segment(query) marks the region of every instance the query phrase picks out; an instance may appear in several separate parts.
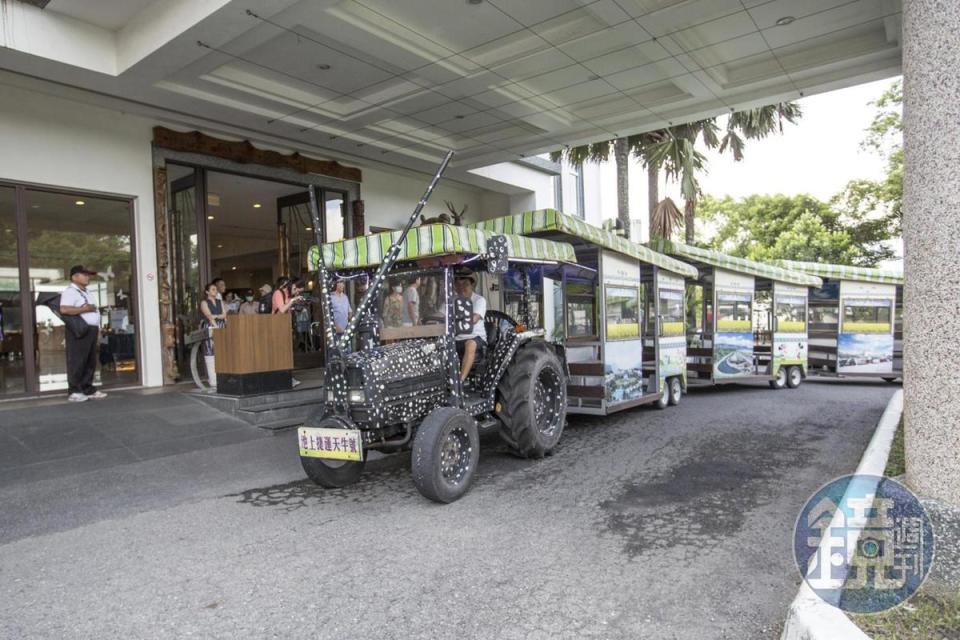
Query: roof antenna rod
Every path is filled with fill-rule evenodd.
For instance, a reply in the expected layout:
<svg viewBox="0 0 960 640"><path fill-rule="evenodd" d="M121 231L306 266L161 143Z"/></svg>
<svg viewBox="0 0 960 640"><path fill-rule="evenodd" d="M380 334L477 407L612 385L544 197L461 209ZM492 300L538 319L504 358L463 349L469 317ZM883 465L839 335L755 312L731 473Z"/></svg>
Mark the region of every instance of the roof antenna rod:
<svg viewBox="0 0 960 640"><path fill-rule="evenodd" d="M449 149L441 163L396 240L391 244L374 277L337 344L338 350L342 351L348 346L360 320L370 307L386 276L397 260L409 232L419 217L421 212L441 178L455 152ZM319 234L315 231L319 248L318 267L320 274L322 298L321 303L326 325L328 344L333 344L332 325L332 317L330 313L330 305L329 288L326 283L327 275L322 248L319 242ZM319 214L315 198L311 194L311 206L314 219L315 230L319 229Z"/></svg>

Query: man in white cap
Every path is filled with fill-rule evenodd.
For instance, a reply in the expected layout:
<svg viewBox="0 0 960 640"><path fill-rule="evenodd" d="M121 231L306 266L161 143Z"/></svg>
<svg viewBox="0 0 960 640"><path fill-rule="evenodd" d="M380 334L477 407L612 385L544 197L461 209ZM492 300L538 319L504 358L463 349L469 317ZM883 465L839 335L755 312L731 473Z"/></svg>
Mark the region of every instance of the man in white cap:
<svg viewBox="0 0 960 640"><path fill-rule="evenodd" d="M61 315L72 316L79 316L87 328L79 336L73 328L67 327L65 332L66 364L68 383L68 399L72 402L81 402L91 399L103 399L107 396L92 385L96 368L100 318L96 297L87 290L90 278L97 273L80 265L75 265L70 270L71 283L61 294L59 307Z"/></svg>

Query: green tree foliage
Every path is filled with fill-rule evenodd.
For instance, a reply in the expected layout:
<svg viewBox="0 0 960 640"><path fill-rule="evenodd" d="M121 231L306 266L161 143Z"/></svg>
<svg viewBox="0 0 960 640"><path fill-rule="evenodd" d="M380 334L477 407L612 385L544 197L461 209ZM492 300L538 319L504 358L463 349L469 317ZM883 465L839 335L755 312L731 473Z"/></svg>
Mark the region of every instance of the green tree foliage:
<svg viewBox="0 0 960 640"><path fill-rule="evenodd" d="M877 226L888 229L893 236L901 235L903 186L902 107L903 100L902 81L897 80L872 104L877 110L873 120L868 128L862 147L880 154L886 161L886 176L879 180L854 180L848 183L843 192L835 196L832 201L837 208L852 217L861 219L872 218Z"/></svg>
<svg viewBox="0 0 960 640"><path fill-rule="evenodd" d="M896 81L872 104L877 110L862 147L881 154L887 162L887 174L882 180L853 180L827 203L810 196L756 195L738 200L705 197L700 205L701 218L707 220L712 232L707 241L708 245L734 255L758 260L787 259L871 266L895 257L894 251L884 242L901 234L903 175L902 121L902 82Z"/></svg>
<svg viewBox="0 0 960 640"><path fill-rule="evenodd" d="M883 243L890 237L888 229L869 219L855 217L809 195L788 196L779 195L754 195L738 200L728 197L721 199L705 196L699 207L700 216L713 231L706 245L736 256L762 261L777 259L817 261L865 266L874 266L881 261L893 257L893 251Z"/></svg>

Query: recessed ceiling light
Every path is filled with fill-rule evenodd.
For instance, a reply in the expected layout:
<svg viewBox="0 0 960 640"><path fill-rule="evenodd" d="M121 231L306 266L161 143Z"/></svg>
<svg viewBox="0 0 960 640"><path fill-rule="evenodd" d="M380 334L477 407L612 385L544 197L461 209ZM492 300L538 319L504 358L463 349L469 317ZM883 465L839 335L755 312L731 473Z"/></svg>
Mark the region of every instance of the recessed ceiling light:
<svg viewBox="0 0 960 640"><path fill-rule="evenodd" d="M324 63L320 64L317 64L316 67L317 69L325 71L331 69L331 65Z"/></svg>
<svg viewBox="0 0 960 640"><path fill-rule="evenodd" d="M797 19L793 16L783 16L775 21L776 26L785 26L792 23Z"/></svg>
<svg viewBox="0 0 960 640"><path fill-rule="evenodd" d="M40 205L38 204L33 204L31 207L32 209L36 209L40 208Z"/></svg>
<svg viewBox="0 0 960 640"><path fill-rule="evenodd" d="M259 203L254 203L253 206L253 208L260 208L263 206Z"/></svg>
<svg viewBox="0 0 960 640"><path fill-rule="evenodd" d="M237 270L237 266L232 266L231 270Z"/></svg>
<svg viewBox="0 0 960 640"><path fill-rule="evenodd" d="M214 220L215 218L215 216L213 215L208 215L207 218L209 220Z"/></svg>
<svg viewBox="0 0 960 640"><path fill-rule="evenodd" d="M74 201L76 206L83 206L86 204L85 201L81 200Z"/></svg>
<svg viewBox="0 0 960 640"><path fill-rule="evenodd" d="M312 227L305 227L306 232L307 231L311 231L313 230Z"/></svg>
<svg viewBox="0 0 960 640"><path fill-rule="evenodd" d="M223 245L222 244L218 244L217 247L218 248L223 248Z"/></svg>

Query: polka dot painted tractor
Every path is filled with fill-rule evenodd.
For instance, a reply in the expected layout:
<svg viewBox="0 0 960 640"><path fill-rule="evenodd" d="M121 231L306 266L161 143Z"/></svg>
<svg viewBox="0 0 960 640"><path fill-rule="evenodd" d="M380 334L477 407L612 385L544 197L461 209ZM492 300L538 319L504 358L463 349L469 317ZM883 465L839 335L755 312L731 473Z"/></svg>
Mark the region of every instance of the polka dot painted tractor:
<svg viewBox="0 0 960 640"><path fill-rule="evenodd" d="M565 426L567 370L564 347L549 341L547 330L533 326L530 299L530 276L577 260L573 248L567 244L444 224L413 225L449 160L449 153L404 228L395 232L368 235L314 247L309 258L316 267L325 325L330 328L330 287L334 276L345 278L362 297L343 334L335 335L328 329L326 336L325 400L297 432L301 462L308 477L324 487L345 487L358 481L370 453L410 452L413 483L426 498L445 503L458 499L471 487L479 459L479 432L496 429L511 450L524 458L545 457L556 447ZM311 202L315 230L321 228L316 202Z"/></svg>

